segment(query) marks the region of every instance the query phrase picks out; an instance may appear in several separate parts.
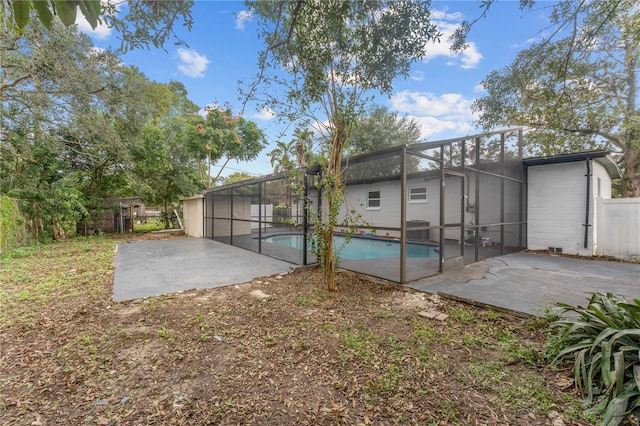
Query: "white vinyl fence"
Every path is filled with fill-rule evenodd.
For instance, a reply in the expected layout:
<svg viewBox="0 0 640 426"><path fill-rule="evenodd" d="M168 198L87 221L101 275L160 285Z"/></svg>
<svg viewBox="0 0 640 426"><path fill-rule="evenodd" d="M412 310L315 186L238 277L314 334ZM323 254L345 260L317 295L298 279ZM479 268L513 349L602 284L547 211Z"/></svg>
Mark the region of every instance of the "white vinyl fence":
<svg viewBox="0 0 640 426"><path fill-rule="evenodd" d="M636 259L640 258L640 198L619 198L615 199L597 199L597 254L626 259Z"/></svg>

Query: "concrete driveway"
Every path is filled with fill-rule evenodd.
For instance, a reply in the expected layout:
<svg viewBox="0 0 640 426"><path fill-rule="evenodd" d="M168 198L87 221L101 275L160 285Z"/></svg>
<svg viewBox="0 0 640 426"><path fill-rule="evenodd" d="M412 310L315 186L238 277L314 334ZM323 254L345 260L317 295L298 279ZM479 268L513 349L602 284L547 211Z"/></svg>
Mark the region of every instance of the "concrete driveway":
<svg viewBox="0 0 640 426"><path fill-rule="evenodd" d="M471 301L494 307L537 316L542 316L556 302L587 306L589 296L595 292L609 292L640 299L640 264L623 263L581 259L523 253L517 253L486 260L461 269L407 284L408 286L421 291L440 294L467 301Z"/></svg>
<svg viewBox="0 0 640 426"><path fill-rule="evenodd" d="M412 282L406 285L423 292L440 294L454 298L524 314L542 316L556 301L576 305L585 305L593 292L609 292L640 299L640 264L621 263L522 253L516 253L487 260L436 276ZM184 238L178 239L119 243L116 256L113 300L120 301L159 295L185 290L217 287L247 282L259 277L290 271L295 265L233 246L202 238Z"/></svg>
<svg viewBox="0 0 640 426"><path fill-rule="evenodd" d="M295 265L246 250L207 239L199 238L182 238L167 240L143 241L118 244L115 260L115 272L113 294L113 300L121 301L165 294L185 290L218 287L251 281L255 278L290 271Z"/></svg>

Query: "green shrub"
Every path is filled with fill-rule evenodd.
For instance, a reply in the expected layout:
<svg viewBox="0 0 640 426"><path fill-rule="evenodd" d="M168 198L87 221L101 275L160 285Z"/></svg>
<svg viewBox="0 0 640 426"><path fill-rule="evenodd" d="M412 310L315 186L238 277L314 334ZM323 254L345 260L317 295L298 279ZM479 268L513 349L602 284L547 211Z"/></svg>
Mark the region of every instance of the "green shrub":
<svg viewBox="0 0 640 426"><path fill-rule="evenodd" d="M19 209L17 201L7 196L0 195L0 254L5 253L26 243L27 241L26 235L25 220Z"/></svg>
<svg viewBox="0 0 640 426"><path fill-rule="evenodd" d="M623 297L609 293L594 293L586 307L557 303L563 311L562 317L551 324L553 332L550 336L549 346L559 351L554 361L573 357L575 385L587 396L585 403L589 405L597 404L587 412L594 414L604 414L601 425L612 426L617 425L627 418L640 415L640 300L634 299L632 303L627 302Z"/></svg>

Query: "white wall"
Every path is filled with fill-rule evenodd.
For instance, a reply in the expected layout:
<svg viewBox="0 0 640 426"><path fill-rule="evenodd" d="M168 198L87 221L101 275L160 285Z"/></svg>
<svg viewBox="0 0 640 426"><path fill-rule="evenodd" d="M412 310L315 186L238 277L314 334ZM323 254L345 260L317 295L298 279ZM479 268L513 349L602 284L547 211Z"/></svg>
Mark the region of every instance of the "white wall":
<svg viewBox="0 0 640 426"><path fill-rule="evenodd" d="M251 204L251 220L256 222L251 222L251 228L256 230L259 226L259 221L266 222L273 222L273 204L260 204L262 205L255 204ZM271 223L267 224L263 224L263 228L271 227Z"/></svg>
<svg viewBox="0 0 640 426"><path fill-rule="evenodd" d="M576 254L589 256L595 254L594 231L597 227L594 198L598 195L598 178L600 182L600 197L610 197L611 180L605 168L596 161L592 161L591 192L589 199L589 232L587 248L584 248L584 226L586 215L587 166L585 160L576 162L530 166L528 170L527 237L528 248L532 250L545 250L551 247L562 248L563 253Z"/></svg>
<svg viewBox="0 0 640 426"><path fill-rule="evenodd" d="M485 174L480 174L481 201L475 202L476 173L471 173L467 176L465 193L460 192L460 177L450 176L446 177L445 196L445 220L448 224L461 222L466 225L475 225L475 209L467 209L465 204L464 217L460 220L460 196L467 196L466 201L480 210L480 225L501 222L501 178ZM345 204L341 211L341 218L345 217L347 211L354 210L361 214L362 221L371 224L374 228L385 227L400 228L401 184L399 180L368 184L348 185L345 191ZM406 222L418 220L429 222L430 226L440 226L440 179L433 179L416 178L407 180L407 188L427 186L427 203L411 202L407 194ZM520 194L520 183L509 185L505 183L505 222L519 222ZM500 244L501 226L482 226L479 237L490 237L492 244ZM367 195L368 191L381 191L381 205L379 209L367 209ZM505 229L505 244L514 246L518 244L518 237L511 232ZM460 240L460 229L447 229L445 239ZM399 232L377 229L377 235L399 237ZM430 230L430 240L439 240L439 230Z"/></svg>
<svg viewBox="0 0 640 426"><path fill-rule="evenodd" d="M343 221L348 211L354 210L362 216L360 222L368 223L375 228L382 227L401 228L401 182L397 180L369 184L351 185L347 186L345 192L345 202L342 207L339 222ZM412 179L408 181L408 187L427 186L427 203L407 203L407 220L421 220L429 222L433 226L437 226L439 222L439 209L440 199L439 180ZM367 209L367 195L369 191L380 191L381 202L379 208ZM380 230L376 231L376 235L399 237L399 231Z"/></svg>
<svg viewBox="0 0 640 426"><path fill-rule="evenodd" d="M213 214L214 217L231 217L234 219L243 219L247 221L235 220L233 224L233 235L247 235L251 234L251 197L239 195L233 197L233 211L230 213L231 200L227 194L218 194L214 193ZM227 237L231 235L231 220L217 219L214 222L214 227L213 234L214 238L223 237Z"/></svg>
<svg viewBox="0 0 640 426"><path fill-rule="evenodd" d="M203 197L192 197L194 198L183 199L183 211L184 231L186 235L193 237L203 237Z"/></svg>
<svg viewBox="0 0 640 426"><path fill-rule="evenodd" d="M234 197L233 202L233 211L232 215L233 219L242 219L242 221L238 220L234 220L233 227L233 235L247 235L251 234L251 196L243 195L239 195Z"/></svg>

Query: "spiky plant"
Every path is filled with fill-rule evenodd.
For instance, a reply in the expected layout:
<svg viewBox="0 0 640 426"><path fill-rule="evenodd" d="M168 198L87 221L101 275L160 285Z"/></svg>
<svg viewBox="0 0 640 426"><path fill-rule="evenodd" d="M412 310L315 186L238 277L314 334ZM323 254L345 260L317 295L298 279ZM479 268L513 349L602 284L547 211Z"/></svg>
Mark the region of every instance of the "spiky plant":
<svg viewBox="0 0 640 426"><path fill-rule="evenodd" d="M561 348L553 362L573 357L575 383L579 390L586 395L585 404L596 405L587 412L595 414L603 414L602 426L614 426L631 416L640 414L640 300L627 301L624 297L609 293L594 293L586 307L558 303L557 306L563 311L560 318L551 324L553 332L550 337L551 346Z"/></svg>

